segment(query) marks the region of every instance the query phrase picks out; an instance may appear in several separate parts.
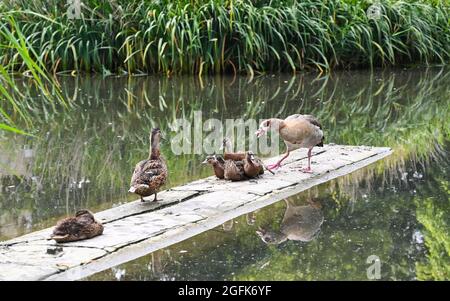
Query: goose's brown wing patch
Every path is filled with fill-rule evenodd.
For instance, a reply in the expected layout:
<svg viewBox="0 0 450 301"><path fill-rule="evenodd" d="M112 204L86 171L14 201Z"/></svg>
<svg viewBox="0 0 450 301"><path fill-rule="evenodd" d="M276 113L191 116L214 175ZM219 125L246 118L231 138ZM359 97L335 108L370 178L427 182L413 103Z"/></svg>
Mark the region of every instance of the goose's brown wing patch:
<svg viewBox="0 0 450 301"><path fill-rule="evenodd" d="M321 129L322 129L322 125L320 123L317 118L312 115L302 115L303 118L312 124L319 127Z"/></svg>

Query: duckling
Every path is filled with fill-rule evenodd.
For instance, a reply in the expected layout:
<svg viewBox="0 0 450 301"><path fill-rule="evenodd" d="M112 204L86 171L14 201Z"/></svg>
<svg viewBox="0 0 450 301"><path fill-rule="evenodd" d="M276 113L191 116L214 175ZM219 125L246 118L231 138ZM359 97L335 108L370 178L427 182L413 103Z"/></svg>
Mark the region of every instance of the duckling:
<svg viewBox="0 0 450 301"><path fill-rule="evenodd" d="M95 219L93 215L90 211L86 210L81 210L76 213L74 217L69 217L59 221L56 225L52 234L50 238L55 240L57 242L68 242L82 240L91 238L102 234L104 229L103 225Z"/></svg>
<svg viewBox="0 0 450 301"><path fill-rule="evenodd" d="M166 183L168 176L168 171L166 163L163 157L160 153L160 147L159 145L161 136L161 132L159 128L154 128L151 133L150 139L151 141L151 147L149 151L149 157L145 160L139 162L135 167L131 180L129 192L139 194L143 203L144 201L143 197L155 194L153 201L157 201L157 193L161 187Z"/></svg>
<svg viewBox="0 0 450 301"><path fill-rule="evenodd" d="M223 140L223 145L222 147L224 150L223 156L224 160L229 160L240 161L244 160L246 155L245 152L233 152L232 149L232 143L230 139L226 137Z"/></svg>
<svg viewBox="0 0 450 301"><path fill-rule="evenodd" d="M253 178L258 176L264 173L264 167L262 161L258 158L256 157L252 151L247 151L246 153L246 157L244 161L244 171L246 176L250 178Z"/></svg>
<svg viewBox="0 0 450 301"><path fill-rule="evenodd" d="M214 154L214 155L207 156L205 160L201 163L204 164L209 164L213 166L214 172L217 178L222 179L224 179L224 168L225 162L223 158Z"/></svg>
<svg viewBox="0 0 450 301"><path fill-rule="evenodd" d="M227 160L225 161L224 170L224 178L228 180L235 181L239 181L247 179L244 172L244 165L242 161Z"/></svg>
<svg viewBox="0 0 450 301"><path fill-rule="evenodd" d="M309 115L294 114L284 119L273 118L262 121L260 127L256 133L257 137L260 137L267 132L269 128L273 128L278 131L285 143L287 148L286 154L276 163L269 166L269 169L276 169L281 167L281 162L286 159L293 150L300 148L308 148L308 167L302 170L303 172L312 173L311 164L311 153L314 146L323 146L324 136L321 125L315 116Z"/></svg>

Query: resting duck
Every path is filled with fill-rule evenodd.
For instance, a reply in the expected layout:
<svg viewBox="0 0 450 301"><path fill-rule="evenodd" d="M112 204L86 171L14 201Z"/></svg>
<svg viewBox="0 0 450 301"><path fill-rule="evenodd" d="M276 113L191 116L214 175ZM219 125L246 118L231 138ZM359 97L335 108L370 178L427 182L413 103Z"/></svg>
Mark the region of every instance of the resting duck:
<svg viewBox="0 0 450 301"><path fill-rule="evenodd" d="M319 202L313 203L311 201L309 205L298 206L291 200L285 200L286 204L286 207L283 219L279 231L266 230L260 227L256 232L265 244L279 244L287 240L291 240L307 242L313 240L317 235L324 220L323 214L321 210L321 206Z"/></svg>
<svg viewBox="0 0 450 301"><path fill-rule="evenodd" d="M224 159L220 156L214 155L209 155L211 156L207 156L205 160L201 163L205 164L209 164L213 166L214 174L215 172L216 177L220 179L224 179L224 167L225 163Z"/></svg>
<svg viewBox="0 0 450 301"><path fill-rule="evenodd" d="M233 152L233 148L231 140L229 138L225 137L223 140L223 148L224 150L223 157L226 161L227 160L241 161L245 159L246 153L244 152Z"/></svg>
<svg viewBox="0 0 450 301"><path fill-rule="evenodd" d="M157 201L157 193L161 187L166 183L168 176L168 171L167 166L163 157L160 153L160 149L159 142L160 144L161 133L159 127L152 130L150 138L151 142L151 147L149 151L149 157L145 160L139 162L135 167L131 180L129 192L135 193L141 196L141 202L145 202L143 197L149 196L155 194L153 201Z"/></svg>
<svg viewBox="0 0 450 301"><path fill-rule="evenodd" d="M224 170L224 178L228 180L235 181L239 181L247 179L244 172L244 165L242 161L227 160L225 161Z"/></svg>
<svg viewBox="0 0 450 301"><path fill-rule="evenodd" d="M50 238L53 239L57 242L68 242L82 240L91 238L102 234L104 228L102 224L96 220L91 212L87 210L81 210L76 213L74 217L69 217L62 220L57 223L53 232Z"/></svg>
<svg viewBox="0 0 450 301"><path fill-rule="evenodd" d="M255 157L254 153L250 151L246 151L246 156L244 162L244 172L247 177L252 178L256 177L264 173L264 169L262 161L259 158Z"/></svg>
<svg viewBox="0 0 450 301"><path fill-rule="evenodd" d="M267 167L262 161L262 160L255 156L253 152L251 151L246 151L246 156L244 160L244 172L247 177L252 178L256 177L264 173L264 168L268 170L270 173L274 174L274 172L267 168Z"/></svg>
<svg viewBox="0 0 450 301"><path fill-rule="evenodd" d="M311 115L294 114L284 119L271 118L261 122L260 127L256 133L257 137L260 137L264 134L271 128L279 132L279 134L286 144L287 150L285 155L276 163L268 166L269 169L276 169L281 167L281 162L286 159L293 150L300 148L308 148L308 167L302 170L303 172L312 173L311 164L311 154L313 146L323 146L324 136L321 125L315 117Z"/></svg>

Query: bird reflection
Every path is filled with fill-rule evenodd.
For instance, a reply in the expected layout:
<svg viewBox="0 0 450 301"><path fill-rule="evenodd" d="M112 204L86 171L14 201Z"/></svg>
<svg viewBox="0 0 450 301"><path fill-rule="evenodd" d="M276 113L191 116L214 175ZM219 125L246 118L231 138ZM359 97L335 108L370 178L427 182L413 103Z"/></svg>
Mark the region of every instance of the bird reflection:
<svg viewBox="0 0 450 301"><path fill-rule="evenodd" d="M285 213L279 231L276 231L259 227L259 230L255 232L261 238L264 243L274 245L280 244L288 240L291 240L307 242L312 240L315 238L319 231L324 219L321 209L321 204L316 200L309 200L307 205L297 206L292 199L285 199L286 207Z"/></svg>

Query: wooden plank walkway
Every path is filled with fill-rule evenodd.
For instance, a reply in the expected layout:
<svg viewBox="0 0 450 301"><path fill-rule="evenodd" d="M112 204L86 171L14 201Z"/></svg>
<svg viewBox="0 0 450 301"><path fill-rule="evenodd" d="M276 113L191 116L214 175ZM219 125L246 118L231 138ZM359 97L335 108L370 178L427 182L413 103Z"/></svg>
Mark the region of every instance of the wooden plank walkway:
<svg viewBox="0 0 450 301"><path fill-rule="evenodd" d="M52 230L50 228L28 234L8 241L0 242L0 280L77 280L95 273L140 257L154 251L176 243L215 227L231 219L271 204L275 202L335 178L345 175L370 164L391 154L391 148L380 147L325 145L324 148L314 148L312 162L313 174L302 173L299 166L306 165L306 150L299 150L292 152L281 169L274 175L267 172L259 179L251 181L231 182L210 177L172 188L157 195L163 200L157 203L135 201L95 214L96 218L102 221L105 227L103 235L87 240L62 244L58 244L52 240L47 240ZM63 249L55 254L51 254L58 245ZM277 158L270 158L265 163L273 163Z"/></svg>

